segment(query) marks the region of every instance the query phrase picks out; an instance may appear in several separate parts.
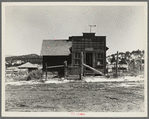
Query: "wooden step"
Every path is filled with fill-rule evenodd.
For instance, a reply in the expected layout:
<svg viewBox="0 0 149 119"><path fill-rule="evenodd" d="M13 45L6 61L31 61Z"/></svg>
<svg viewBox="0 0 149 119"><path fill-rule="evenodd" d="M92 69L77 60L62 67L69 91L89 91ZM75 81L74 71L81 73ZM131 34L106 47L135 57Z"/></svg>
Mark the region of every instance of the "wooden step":
<svg viewBox="0 0 149 119"><path fill-rule="evenodd" d="M70 75L66 78L69 80L79 80L80 76L78 75Z"/></svg>
<svg viewBox="0 0 149 119"><path fill-rule="evenodd" d="M84 76L94 76L94 73L92 72L88 72L84 73Z"/></svg>

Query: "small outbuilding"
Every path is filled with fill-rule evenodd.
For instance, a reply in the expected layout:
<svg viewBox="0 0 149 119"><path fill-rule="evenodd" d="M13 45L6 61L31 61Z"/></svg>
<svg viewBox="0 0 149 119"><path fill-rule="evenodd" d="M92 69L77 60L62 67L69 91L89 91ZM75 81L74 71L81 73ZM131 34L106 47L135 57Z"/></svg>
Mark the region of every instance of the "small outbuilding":
<svg viewBox="0 0 149 119"><path fill-rule="evenodd" d="M71 54L70 47L72 46L72 42L71 41L62 39L63 40L43 40L41 52L41 54L43 58L43 71L45 71L46 64L48 66L62 65L65 62L63 61L67 61L68 64L72 63L71 62Z"/></svg>
<svg viewBox="0 0 149 119"><path fill-rule="evenodd" d="M28 62L24 64L17 67L20 69L28 69L28 73L29 72L33 70L37 70L38 69L38 65L36 64L32 64L29 62Z"/></svg>

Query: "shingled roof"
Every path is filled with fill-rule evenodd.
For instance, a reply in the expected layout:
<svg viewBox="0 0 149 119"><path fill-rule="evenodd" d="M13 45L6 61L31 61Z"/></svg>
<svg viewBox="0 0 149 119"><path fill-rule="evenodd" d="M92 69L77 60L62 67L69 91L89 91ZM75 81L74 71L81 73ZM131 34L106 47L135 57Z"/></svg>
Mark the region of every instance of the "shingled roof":
<svg viewBox="0 0 149 119"><path fill-rule="evenodd" d="M70 54L70 50L68 49L72 46L72 42L67 40L43 40L42 45L41 53L40 53L43 57L44 55L47 56L56 56L69 55Z"/></svg>

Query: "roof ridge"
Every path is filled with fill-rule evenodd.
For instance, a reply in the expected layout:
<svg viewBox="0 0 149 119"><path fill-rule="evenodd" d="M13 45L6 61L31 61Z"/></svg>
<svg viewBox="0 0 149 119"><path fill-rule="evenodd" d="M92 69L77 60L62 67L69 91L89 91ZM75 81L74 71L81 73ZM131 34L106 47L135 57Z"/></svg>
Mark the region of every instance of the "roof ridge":
<svg viewBox="0 0 149 119"><path fill-rule="evenodd" d="M44 39L42 40L45 41L64 41L65 40L65 41L70 39Z"/></svg>

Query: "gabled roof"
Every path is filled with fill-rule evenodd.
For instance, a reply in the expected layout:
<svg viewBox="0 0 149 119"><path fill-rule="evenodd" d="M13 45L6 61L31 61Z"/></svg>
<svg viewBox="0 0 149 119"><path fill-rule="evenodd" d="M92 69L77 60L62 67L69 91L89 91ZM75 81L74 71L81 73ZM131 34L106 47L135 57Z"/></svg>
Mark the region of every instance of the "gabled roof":
<svg viewBox="0 0 149 119"><path fill-rule="evenodd" d="M43 40L42 45L41 51L40 55L45 56L43 55L48 56L60 56L64 55L65 56L70 54L70 50L68 49L72 46L72 42L67 40Z"/></svg>
<svg viewBox="0 0 149 119"><path fill-rule="evenodd" d="M37 68L39 67L35 64L32 64L29 62L26 63L20 66L17 67L19 68Z"/></svg>
<svg viewBox="0 0 149 119"><path fill-rule="evenodd" d="M72 41L68 40L43 40L42 45L41 51L40 55L45 56L66 56L70 54L71 52L70 53L70 49L72 46ZM106 47L106 51L107 50L110 48Z"/></svg>

